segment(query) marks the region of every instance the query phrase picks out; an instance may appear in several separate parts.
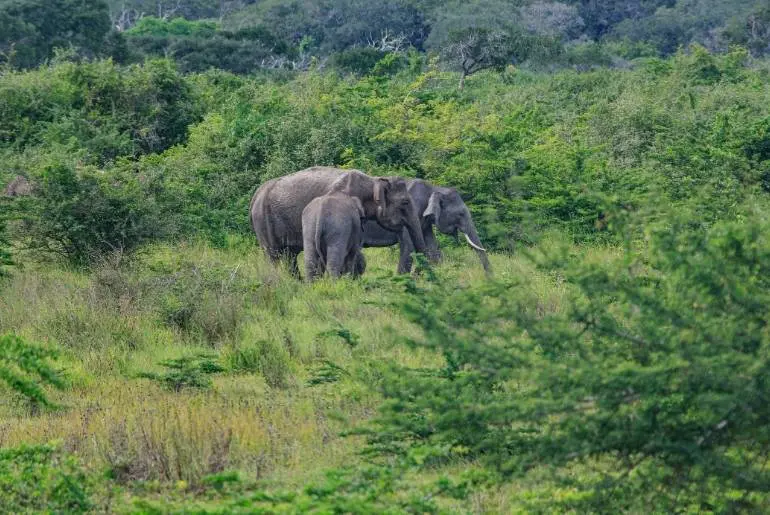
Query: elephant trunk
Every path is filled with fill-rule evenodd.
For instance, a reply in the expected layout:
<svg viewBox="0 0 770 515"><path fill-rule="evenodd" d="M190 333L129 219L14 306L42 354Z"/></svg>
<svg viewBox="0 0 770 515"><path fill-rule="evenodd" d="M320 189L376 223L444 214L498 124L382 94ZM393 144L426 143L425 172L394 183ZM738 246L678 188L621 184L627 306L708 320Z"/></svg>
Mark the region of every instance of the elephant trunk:
<svg viewBox="0 0 770 515"><path fill-rule="evenodd" d="M468 222L462 230L468 243L476 252L486 273L490 275L491 271L490 264L488 258L486 249L482 246L476 229L474 224L470 218L468 218Z"/></svg>
<svg viewBox="0 0 770 515"><path fill-rule="evenodd" d="M410 211L406 227L410 237L417 252L427 256L427 249L422 230L420 218L418 217L416 209L412 208Z"/></svg>

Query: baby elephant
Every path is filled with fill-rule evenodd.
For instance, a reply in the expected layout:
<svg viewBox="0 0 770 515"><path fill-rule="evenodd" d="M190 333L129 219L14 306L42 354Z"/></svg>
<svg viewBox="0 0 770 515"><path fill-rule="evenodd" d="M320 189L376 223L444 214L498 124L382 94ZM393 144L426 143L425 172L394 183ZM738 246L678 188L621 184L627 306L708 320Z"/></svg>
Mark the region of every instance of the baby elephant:
<svg viewBox="0 0 770 515"><path fill-rule="evenodd" d="M302 218L303 241L306 279L310 281L322 275L327 271L332 278L336 278L343 274L350 274L356 276L363 274L366 265L362 250L363 237L362 220L366 214L359 199L340 192L334 192L314 199L303 209Z"/></svg>

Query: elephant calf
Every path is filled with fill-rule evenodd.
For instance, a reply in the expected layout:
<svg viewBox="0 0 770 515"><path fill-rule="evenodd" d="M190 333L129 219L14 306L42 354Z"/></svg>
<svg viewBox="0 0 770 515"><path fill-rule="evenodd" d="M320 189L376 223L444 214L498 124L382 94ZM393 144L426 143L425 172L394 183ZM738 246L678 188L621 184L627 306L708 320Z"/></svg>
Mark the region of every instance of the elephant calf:
<svg viewBox="0 0 770 515"><path fill-rule="evenodd" d="M362 221L366 215L360 199L340 192L333 192L313 199L302 212L302 229L306 280L310 281L328 272L333 279L345 273L355 276L361 275L365 269L365 260L362 252L363 238Z"/></svg>

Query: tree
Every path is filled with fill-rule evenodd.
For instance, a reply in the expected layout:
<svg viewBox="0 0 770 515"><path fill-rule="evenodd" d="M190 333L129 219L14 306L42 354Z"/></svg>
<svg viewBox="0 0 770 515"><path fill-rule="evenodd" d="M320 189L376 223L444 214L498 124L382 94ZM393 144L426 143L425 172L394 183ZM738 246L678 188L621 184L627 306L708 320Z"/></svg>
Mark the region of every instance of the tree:
<svg viewBox="0 0 770 515"><path fill-rule="evenodd" d="M756 9L745 17L735 19L730 22L727 27L724 34L728 42L735 43L745 46L753 55L757 57L770 54L770 6L763 6Z"/></svg>
<svg viewBox="0 0 770 515"><path fill-rule="evenodd" d="M659 7L672 7L677 0L571 0L570 3L577 4L579 13L585 24L585 32L588 37L597 40L611 32L616 25L626 19L635 20L654 14Z"/></svg>
<svg viewBox="0 0 770 515"><path fill-rule="evenodd" d="M485 69L501 69L512 60L515 52L513 44L514 40L511 35L503 31L477 28L470 28L450 33L449 43L442 51L444 59L453 66L459 69L461 76L458 89L463 90L466 77L472 74Z"/></svg>
<svg viewBox="0 0 770 515"><path fill-rule="evenodd" d="M258 8L259 23L272 29L285 40L298 44L305 38L312 38L318 49L324 55L358 46L366 46L379 41L403 38L405 45L421 48L429 31L422 12L403 1L395 0L376 2L364 0L295 0L289 2L275 0L263 2Z"/></svg>
<svg viewBox="0 0 770 515"><path fill-rule="evenodd" d="M522 22L528 31L545 36L557 36L566 40L570 40L578 37L584 28L585 24L576 7L559 2L537 1L521 9Z"/></svg>
<svg viewBox="0 0 770 515"><path fill-rule="evenodd" d="M427 467L464 460L482 464L504 478L534 475L537 482L563 481L575 495L550 498L530 511L627 512L762 511L768 501L770 441L770 324L765 316L770 306L770 225L764 212L745 212L745 218L706 226L695 222L694 212L679 211L664 224L647 226L644 249L634 246L629 235L626 256L613 263L580 263L568 252L555 252L541 263L545 269L562 277L569 289L566 312L549 312L533 294L524 293L515 282L462 288L437 281L419 285L408 280L402 308L422 334L406 343L442 355L442 363L430 369L409 369L395 364L380 385L386 400L369 435L369 449L376 454L400 456Z"/></svg>
<svg viewBox="0 0 770 515"><path fill-rule="evenodd" d="M55 48L74 46L84 55L91 56L101 54L105 38L110 29L110 21L107 6L103 0L0 0L0 57L13 65L23 68L33 67L52 56Z"/></svg>

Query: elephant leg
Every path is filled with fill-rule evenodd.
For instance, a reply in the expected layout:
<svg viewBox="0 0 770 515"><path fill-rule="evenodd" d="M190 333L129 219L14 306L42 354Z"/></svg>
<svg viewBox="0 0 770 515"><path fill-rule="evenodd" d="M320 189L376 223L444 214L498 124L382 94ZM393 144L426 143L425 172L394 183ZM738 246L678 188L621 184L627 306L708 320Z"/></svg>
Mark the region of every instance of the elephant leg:
<svg viewBox="0 0 770 515"><path fill-rule="evenodd" d="M304 253L305 275L305 280L310 282L323 275L324 272L323 265L316 250L309 247Z"/></svg>
<svg viewBox="0 0 770 515"><path fill-rule="evenodd" d="M276 266L278 265L283 256L283 252L281 250L272 248L265 248L265 253L268 257L273 265Z"/></svg>
<svg viewBox="0 0 770 515"><path fill-rule="evenodd" d="M433 232L433 227L431 224L423 233L426 245L427 251L427 256L431 263L435 264L439 263L442 259L442 255L440 250L436 239Z"/></svg>
<svg viewBox="0 0 770 515"><path fill-rule="evenodd" d="M349 252L345 258L344 263L343 270L343 274L350 275L356 279L360 274L358 271L358 255L359 251L356 249L354 249Z"/></svg>
<svg viewBox="0 0 770 515"><path fill-rule="evenodd" d="M330 245L327 249L326 268L327 271L332 278L339 278L344 271L346 254L346 249L339 246Z"/></svg>
<svg viewBox="0 0 770 515"><path fill-rule="evenodd" d="M415 250L410 236L406 229L403 229L399 240L400 252L400 256L397 273L402 274L411 272L412 266L412 259L411 255Z"/></svg>
<svg viewBox="0 0 770 515"><path fill-rule="evenodd" d="M298 266L298 262L299 250L291 249L286 252L286 256L289 273L294 277L298 279L300 278L300 274Z"/></svg>
<svg viewBox="0 0 770 515"><path fill-rule="evenodd" d="M356 279L360 277L365 272L366 266L366 261L361 249L357 249L351 254L350 271L352 277Z"/></svg>

